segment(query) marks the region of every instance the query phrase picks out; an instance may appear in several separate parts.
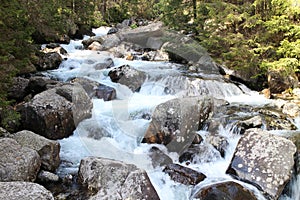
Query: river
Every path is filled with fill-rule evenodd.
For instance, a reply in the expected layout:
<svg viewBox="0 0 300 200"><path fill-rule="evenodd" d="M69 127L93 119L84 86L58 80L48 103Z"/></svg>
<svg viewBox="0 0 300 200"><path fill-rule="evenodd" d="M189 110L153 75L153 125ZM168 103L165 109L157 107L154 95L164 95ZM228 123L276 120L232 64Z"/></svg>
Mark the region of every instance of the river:
<svg viewBox="0 0 300 200"><path fill-rule="evenodd" d="M168 153L166 148L162 145L153 145L140 143L151 120L140 117L145 114L151 115L157 105L177 97L206 95L225 100L234 105L263 106L272 102L264 97L242 85L237 85L224 80L221 75L201 74L194 74L202 78L192 80L182 75L181 65L167 62L154 62L137 60L131 61L114 57L107 52L99 52L82 49L81 40L72 41L67 45L60 45L68 51L67 59L60 65L59 69L46 72L51 76L64 81L77 77L85 77L116 89L117 99L112 101L104 101L100 99L93 99L93 105L92 118L80 123L72 136L59 141L61 145L61 158L66 164L60 166L58 173L62 175L77 172L81 158L88 156L97 156L119 160L136 165L140 168L145 169L160 198L164 200L182 200L189 199L195 188L177 183L171 180L167 174L163 173L161 167L153 168L148 153L151 147L155 146L170 156L175 163L179 162L177 153ZM234 179L225 173L229 165L240 135L234 133L234 123L219 127L219 134L228 138L229 145L224 158L210 152L197 162L189 165L190 168L200 171L208 177L196 187L202 187L210 184L229 180L237 182L254 192L259 200L265 199L258 189L251 185ZM116 67L126 64L147 74L147 78L139 91L134 93L127 87L111 81L107 73L112 69L94 70L94 64L108 57L112 57ZM290 187L292 195L288 196L282 196L280 200L299 199L299 190L300 186L299 177L293 180ZM102 27L94 30L95 35L105 35L109 28ZM208 130L200 130L197 134L201 135L205 139ZM91 137L91 132L98 136ZM166 88L171 91L166 93Z"/></svg>

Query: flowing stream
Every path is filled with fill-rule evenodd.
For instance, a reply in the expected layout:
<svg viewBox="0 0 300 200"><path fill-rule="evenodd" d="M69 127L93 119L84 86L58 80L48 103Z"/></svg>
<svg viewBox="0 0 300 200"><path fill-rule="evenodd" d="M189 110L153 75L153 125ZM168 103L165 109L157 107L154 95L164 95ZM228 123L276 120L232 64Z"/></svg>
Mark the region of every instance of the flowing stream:
<svg viewBox="0 0 300 200"><path fill-rule="evenodd" d="M163 173L161 167L153 168L148 153L151 147L155 146L170 156L174 162L178 164L178 155L174 153L168 153L165 147L157 144L153 145L141 143L144 134L151 120L140 116L145 115L151 115L157 105L177 97L207 95L226 100L232 104L241 105L262 106L271 102L242 85L237 85L226 81L219 75L195 74L198 78L189 78L182 75L181 66L176 64L166 62L132 61L113 57L109 53L83 50L80 39L63 46L68 52L68 59L63 62L58 69L47 72L51 76L67 81L75 77L85 77L116 89L117 99L112 101L104 101L100 99L93 99L93 109L92 117L80 123L72 136L68 138L60 140L61 148L61 159L65 161L59 168L59 174L65 174L77 172L81 158L88 156L96 156L115 159L130 163L146 170L161 200L187 200L193 193L195 188L177 183L171 180L167 174ZM229 146L226 151L226 156L222 158L216 154L209 153L195 163L188 166L205 174L207 178L196 187L202 187L210 184L229 180L238 182L255 193L258 199L265 199L254 186L235 180L225 173L231 159L240 136L232 132L234 125L219 126L219 132L228 138ZM147 74L147 78L139 92L133 92L126 86L111 82L108 73L111 69L95 70L92 66L108 57L112 58L116 67L126 64ZM299 198L299 176L293 183L290 188L294 187L292 197L282 197L282 199L293 199ZM107 34L108 28L94 29L96 35ZM203 130L198 132L204 139L208 132Z"/></svg>

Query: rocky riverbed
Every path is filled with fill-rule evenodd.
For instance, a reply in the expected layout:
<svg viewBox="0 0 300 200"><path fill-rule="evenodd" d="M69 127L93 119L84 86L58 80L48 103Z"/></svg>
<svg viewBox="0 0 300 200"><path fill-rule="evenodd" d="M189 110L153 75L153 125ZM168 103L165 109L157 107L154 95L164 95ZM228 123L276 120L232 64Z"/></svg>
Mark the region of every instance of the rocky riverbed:
<svg viewBox="0 0 300 200"><path fill-rule="evenodd" d="M16 109L21 113L21 129L11 133L1 128L0 133L0 199L161 199L214 199L223 198L236 200L245 199L298 199L300 194L299 187L299 164L300 93L298 88L293 89L290 93L272 94L273 99L268 99L235 80L226 68L213 62L208 53L187 36L168 31L161 23L157 22L134 29L120 23L118 30L106 35L108 28L95 29L96 37L87 37L82 41L73 41L68 45L51 44L43 46L39 73L16 78L10 92L10 97L18 102Z"/></svg>

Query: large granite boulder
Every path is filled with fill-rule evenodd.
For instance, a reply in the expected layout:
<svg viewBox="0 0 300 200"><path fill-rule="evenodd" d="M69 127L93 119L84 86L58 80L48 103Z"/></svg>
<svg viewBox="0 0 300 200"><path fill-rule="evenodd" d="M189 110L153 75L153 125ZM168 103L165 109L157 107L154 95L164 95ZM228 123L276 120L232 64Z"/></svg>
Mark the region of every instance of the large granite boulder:
<svg viewBox="0 0 300 200"><path fill-rule="evenodd" d="M103 199L107 200L112 199L133 199L158 200L159 198L148 176L144 170L138 169L135 165L127 164L122 162L104 158L88 157L81 160L79 171L79 179L82 184L86 186L90 190L98 192L90 199Z"/></svg>
<svg viewBox="0 0 300 200"><path fill-rule="evenodd" d="M21 200L19 199L26 200L54 200L54 199L51 193L42 186L38 184L29 182L0 182L0 199L3 200Z"/></svg>
<svg viewBox="0 0 300 200"><path fill-rule="evenodd" d="M108 74L113 82L115 82L125 85L129 88L134 92L140 88L144 82L146 78L146 74L145 73L140 71L133 68L128 65L124 65L122 66L121 66L111 70Z"/></svg>
<svg viewBox="0 0 300 200"><path fill-rule="evenodd" d="M292 141L269 133L260 129L248 129L241 138L237 146L229 168L227 169L227 173L237 178L251 183L258 187L268 196L272 199L278 199L288 181L290 180L293 167L294 167L294 155L296 152L296 148Z"/></svg>
<svg viewBox="0 0 300 200"><path fill-rule="evenodd" d="M70 136L73 132L75 130L75 126L81 121L87 118L91 117L92 102L87 94L80 84L74 84L72 85L65 85L61 87L48 90L38 94L29 102L26 103L21 110L22 123L24 129L32 131L49 139L59 139Z"/></svg>
<svg viewBox="0 0 300 200"><path fill-rule="evenodd" d="M46 170L51 171L55 171L59 165L60 163L60 159L59 154L60 150L60 146L59 142L47 139L44 137L36 134L30 131L24 130L11 135L13 136L10 136L14 139L21 145L37 151L41 158L41 167Z"/></svg>
<svg viewBox="0 0 300 200"><path fill-rule="evenodd" d="M193 198L197 199L206 200L255 200L257 199L255 195L250 191L239 184L235 182L229 181L226 182L218 183L204 187L197 191L193 196Z"/></svg>
<svg viewBox="0 0 300 200"><path fill-rule="evenodd" d="M25 147L23 147L19 144L13 139L9 138L0 139L0 181L35 181L37 175L41 165L41 160L39 154L35 150Z"/></svg>
<svg viewBox="0 0 300 200"><path fill-rule="evenodd" d="M156 107L152 116L152 120L146 132L144 137L143 142L150 143L157 143L166 145L169 151L177 152L180 154L187 148L190 146L194 139L196 134L195 131L199 130L202 126L205 121L210 115L212 111L213 106L213 102L211 98L207 97L188 97L184 98L179 98L173 99L161 104Z"/></svg>

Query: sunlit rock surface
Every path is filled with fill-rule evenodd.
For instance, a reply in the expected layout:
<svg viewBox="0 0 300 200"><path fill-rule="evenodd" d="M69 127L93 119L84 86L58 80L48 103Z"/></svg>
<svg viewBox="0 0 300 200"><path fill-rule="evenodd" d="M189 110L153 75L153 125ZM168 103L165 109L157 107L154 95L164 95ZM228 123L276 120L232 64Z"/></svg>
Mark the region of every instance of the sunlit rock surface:
<svg viewBox="0 0 300 200"><path fill-rule="evenodd" d="M81 160L79 171L79 178L81 183L86 186L90 190L95 191L98 193L90 198L93 199L100 199L107 200L114 199L118 200L133 199L160 200L147 174L144 170L137 168L135 165L123 163L124 162L103 158L92 157L88 157Z"/></svg>
<svg viewBox="0 0 300 200"><path fill-rule="evenodd" d="M248 129L240 140L238 144L232 160L227 172L237 178L252 183L264 192L266 196L270 197L272 199L277 199L283 190L288 181L290 180L292 171L294 164L294 155L296 152L296 148L292 141L286 139L278 136L275 136L267 132L260 129Z"/></svg>

